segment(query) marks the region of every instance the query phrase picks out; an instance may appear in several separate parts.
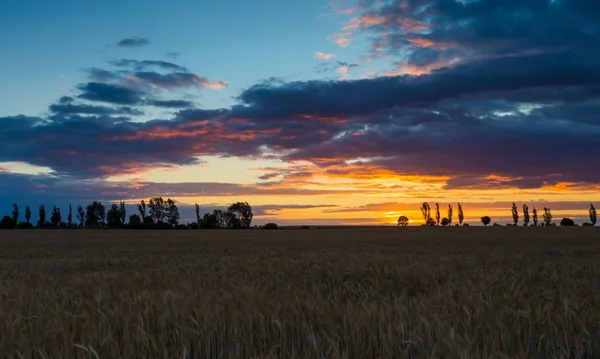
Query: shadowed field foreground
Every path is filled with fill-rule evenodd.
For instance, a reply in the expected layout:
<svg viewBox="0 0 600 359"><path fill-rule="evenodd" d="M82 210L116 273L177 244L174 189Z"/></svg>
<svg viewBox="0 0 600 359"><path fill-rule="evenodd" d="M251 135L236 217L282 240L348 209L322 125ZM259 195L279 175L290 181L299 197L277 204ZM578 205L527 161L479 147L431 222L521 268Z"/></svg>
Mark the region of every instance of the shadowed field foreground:
<svg viewBox="0 0 600 359"><path fill-rule="evenodd" d="M543 350L547 357L573 358L582 353L597 359L600 347L600 230L596 228L405 228L215 231L41 230L0 232L0 351L2 358L435 358L538 358Z"/></svg>

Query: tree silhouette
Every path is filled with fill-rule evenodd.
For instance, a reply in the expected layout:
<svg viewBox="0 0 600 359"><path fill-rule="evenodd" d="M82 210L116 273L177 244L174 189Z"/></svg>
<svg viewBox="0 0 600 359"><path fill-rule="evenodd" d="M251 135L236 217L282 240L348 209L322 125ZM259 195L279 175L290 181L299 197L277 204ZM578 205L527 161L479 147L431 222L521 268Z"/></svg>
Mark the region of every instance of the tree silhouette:
<svg viewBox="0 0 600 359"><path fill-rule="evenodd" d="M481 216L481 221L484 225L485 226L489 225L491 221L491 218L488 216L483 216L482 218Z"/></svg>
<svg viewBox="0 0 600 359"><path fill-rule="evenodd" d="M546 226L548 226L550 225L552 221L552 217L551 210L550 208L544 207L544 211L543 218L544 221Z"/></svg>
<svg viewBox="0 0 600 359"><path fill-rule="evenodd" d="M420 208L424 221L426 225L430 225L429 224L431 218L430 213L430 207L428 203L426 202L424 202Z"/></svg>
<svg viewBox="0 0 600 359"><path fill-rule="evenodd" d="M119 211L120 221L121 225L125 225L127 217L126 216L126 210L125 203L124 201L120 201L119 207Z"/></svg>
<svg viewBox="0 0 600 359"><path fill-rule="evenodd" d="M60 210L58 207L54 206L51 215L50 220L53 226L58 226L59 224L62 220L62 218Z"/></svg>
<svg viewBox="0 0 600 359"><path fill-rule="evenodd" d="M163 223L166 216L166 203L162 197L155 197L151 198L148 204L150 217L154 220L155 223Z"/></svg>
<svg viewBox="0 0 600 359"><path fill-rule="evenodd" d="M443 218L441 221L441 225L444 226L444 227L449 225L450 223L449 219L447 218Z"/></svg>
<svg viewBox="0 0 600 359"><path fill-rule="evenodd" d="M447 213L448 225L452 225L453 217L453 209L451 205L449 203Z"/></svg>
<svg viewBox="0 0 600 359"><path fill-rule="evenodd" d="M106 214L106 218L107 226L110 227L119 227L122 225L121 220L120 210L118 205L114 204L112 204L110 208L107 212Z"/></svg>
<svg viewBox="0 0 600 359"><path fill-rule="evenodd" d="M144 200L141 200L140 204L137 205L139 214L141 218L142 221L145 221L147 216L146 215L146 204Z"/></svg>
<svg viewBox="0 0 600 359"><path fill-rule="evenodd" d="M527 205L525 204L523 204L523 225L527 227L530 220L529 210Z"/></svg>
<svg viewBox="0 0 600 359"><path fill-rule="evenodd" d="M196 202L195 207L195 212L198 226L200 226L200 220L201 222L200 213L200 208L198 204Z"/></svg>
<svg viewBox="0 0 600 359"><path fill-rule="evenodd" d="M515 226L518 225L519 216L516 204L513 201L512 210L512 215L513 221Z"/></svg>
<svg viewBox="0 0 600 359"><path fill-rule="evenodd" d="M46 221L46 212L44 204L41 204L39 207L39 215L38 226L42 227L43 226L45 225Z"/></svg>
<svg viewBox="0 0 600 359"><path fill-rule="evenodd" d="M70 227L72 224L72 206L70 202L69 205L69 211L67 219L68 221L67 223Z"/></svg>
<svg viewBox="0 0 600 359"><path fill-rule="evenodd" d="M169 198L167 200L167 206L166 213L167 223L168 223L174 226L178 225L178 224L180 217L179 211L174 201Z"/></svg>
<svg viewBox="0 0 600 359"><path fill-rule="evenodd" d="M19 212L18 204L17 203L13 203L12 206L13 206L12 215L12 219L15 225L18 224Z"/></svg>
<svg viewBox="0 0 600 359"><path fill-rule="evenodd" d="M532 214L533 226L538 226L538 220L537 211L535 207L533 207Z"/></svg>
<svg viewBox="0 0 600 359"><path fill-rule="evenodd" d="M142 223L142 221L139 215L137 214L132 214L129 218L129 225L132 226L141 225Z"/></svg>
<svg viewBox="0 0 600 359"><path fill-rule="evenodd" d="M253 217L252 207L247 202L238 202L233 204L229 207L227 211L233 218L231 218L232 223L231 227L235 228L239 227L244 228L250 228Z"/></svg>
<svg viewBox="0 0 600 359"><path fill-rule="evenodd" d="M78 219L80 227L84 225L85 217L85 213L83 207L80 205L78 205L77 209L77 213L76 218Z"/></svg>
<svg viewBox="0 0 600 359"><path fill-rule="evenodd" d="M593 227L594 226L596 225L597 219L596 210L593 204L590 205L589 215L590 221Z"/></svg>
<svg viewBox="0 0 600 359"><path fill-rule="evenodd" d="M101 202L95 201L86 207L85 220L85 225L87 226L100 227L104 227L105 223L105 214L106 214L104 205Z"/></svg>
<svg viewBox="0 0 600 359"><path fill-rule="evenodd" d="M440 223L441 217L439 206L439 203L436 203L436 207L435 214L436 223L439 227Z"/></svg>
<svg viewBox="0 0 600 359"><path fill-rule="evenodd" d="M27 223L30 223L31 213L32 215L29 205L27 205L25 211L25 218Z"/></svg>
<svg viewBox="0 0 600 359"><path fill-rule="evenodd" d="M462 226L464 218L464 215L462 207L460 203L458 203L458 214L459 224Z"/></svg>
<svg viewBox="0 0 600 359"><path fill-rule="evenodd" d="M403 227L408 225L409 223L409 219L405 216L401 216L398 218L397 225L399 226L403 226Z"/></svg>

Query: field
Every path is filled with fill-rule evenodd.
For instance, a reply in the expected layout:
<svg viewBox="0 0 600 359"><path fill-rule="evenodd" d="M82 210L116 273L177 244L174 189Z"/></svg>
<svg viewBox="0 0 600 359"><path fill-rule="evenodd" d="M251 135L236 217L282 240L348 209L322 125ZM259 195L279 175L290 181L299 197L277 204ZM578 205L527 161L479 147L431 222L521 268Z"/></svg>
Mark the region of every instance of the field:
<svg viewBox="0 0 600 359"><path fill-rule="evenodd" d="M47 230L0 231L0 351L2 358L442 358L539 358L542 351L549 358L600 357L600 228L514 228L409 228L212 231Z"/></svg>

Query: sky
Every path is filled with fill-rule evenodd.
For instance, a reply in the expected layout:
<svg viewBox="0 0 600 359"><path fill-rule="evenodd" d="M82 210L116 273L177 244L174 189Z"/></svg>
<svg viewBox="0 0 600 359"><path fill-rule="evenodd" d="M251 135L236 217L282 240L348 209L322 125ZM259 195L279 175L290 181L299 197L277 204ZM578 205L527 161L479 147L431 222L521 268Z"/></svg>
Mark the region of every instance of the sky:
<svg viewBox="0 0 600 359"><path fill-rule="evenodd" d="M448 205L463 204L466 222L476 225L483 214L502 224L510 222L512 204L552 208L555 219L570 217L585 223L590 203L600 203L600 1L588 0L311 0L293 2L224 0L216 2L139 0L86 2L78 0L8 0L0 3L0 215L10 214L11 203L65 207L99 200L107 204L122 200L131 205L154 196L170 197L179 204L183 222L192 221L195 202L205 211L247 200L255 210L255 223L276 222L283 225L392 225L403 214L414 224L421 224L420 203L440 204L443 216Z"/></svg>

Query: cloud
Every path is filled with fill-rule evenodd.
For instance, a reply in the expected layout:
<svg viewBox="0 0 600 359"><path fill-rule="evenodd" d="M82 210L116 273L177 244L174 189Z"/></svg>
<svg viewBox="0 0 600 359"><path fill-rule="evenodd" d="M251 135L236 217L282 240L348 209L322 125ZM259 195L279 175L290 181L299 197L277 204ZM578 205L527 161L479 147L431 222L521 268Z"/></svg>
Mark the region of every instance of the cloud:
<svg viewBox="0 0 600 359"><path fill-rule="evenodd" d="M166 56L175 60L180 56L180 53L178 52L170 52L166 54Z"/></svg>
<svg viewBox="0 0 600 359"><path fill-rule="evenodd" d="M329 53L325 53L316 51L315 54L315 58L323 60L328 60L336 56L335 54Z"/></svg>
<svg viewBox="0 0 600 359"><path fill-rule="evenodd" d="M163 70L187 72L187 69L185 67L172 63L164 61L148 60L141 60L143 61L128 59L121 59L119 60L110 61L110 65L111 64L118 67L125 67L132 68L136 71L141 71L145 69L155 67Z"/></svg>
<svg viewBox="0 0 600 359"><path fill-rule="evenodd" d="M78 98L87 100L126 105L135 105L142 102L142 94L140 91L131 89L124 86L92 82L78 86L78 89L82 91Z"/></svg>
<svg viewBox="0 0 600 359"><path fill-rule="evenodd" d="M68 103L66 104L52 104L49 108L53 113L69 115L67 114L80 114L103 115L143 115L144 113L140 110L125 106L116 108L100 106L84 105L76 105Z"/></svg>
<svg viewBox="0 0 600 359"><path fill-rule="evenodd" d="M117 44L117 46L122 47L141 47L146 46L149 44L149 40L148 40L144 38L136 37L131 37L133 38L128 38L120 40Z"/></svg>
<svg viewBox="0 0 600 359"><path fill-rule="evenodd" d="M166 74L162 74L151 71L145 71L143 72L136 72L129 78L131 82L150 84L159 87L168 89L175 88L195 87L202 88L209 87L215 89L220 89L229 85L225 82L221 81L217 82L213 82L203 77L190 73L183 73L179 72Z"/></svg>
<svg viewBox="0 0 600 359"><path fill-rule="evenodd" d="M181 100L149 100L145 103L152 106L160 107L173 108L192 108L194 107L194 103L189 101Z"/></svg>

